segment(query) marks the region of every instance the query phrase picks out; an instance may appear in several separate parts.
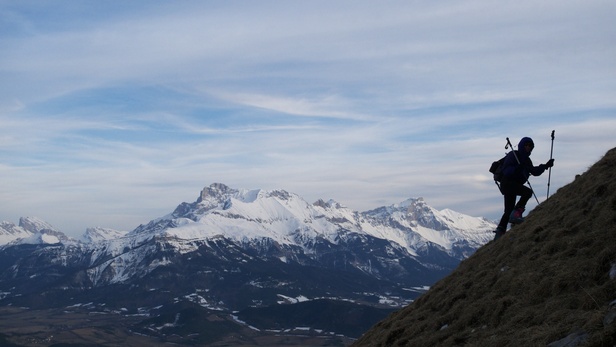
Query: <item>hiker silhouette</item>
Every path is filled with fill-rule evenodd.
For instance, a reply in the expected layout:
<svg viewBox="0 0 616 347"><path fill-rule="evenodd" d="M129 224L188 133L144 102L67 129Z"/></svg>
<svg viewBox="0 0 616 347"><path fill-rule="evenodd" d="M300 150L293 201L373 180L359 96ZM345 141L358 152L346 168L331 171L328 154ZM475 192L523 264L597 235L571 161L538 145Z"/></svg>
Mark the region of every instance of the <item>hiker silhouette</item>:
<svg viewBox="0 0 616 347"><path fill-rule="evenodd" d="M523 137L518 144L518 149L510 151L505 158L502 169L502 176L500 190L504 197L504 212L498 225L495 231L495 240L499 238L506 233L508 223L517 224L521 223L524 219L522 215L525 209L526 204L533 194L533 190L525 185L530 175L539 176L548 168L552 167L554 163L554 159L550 159L544 164L534 166L530 158L531 153L534 148L534 141L529 137ZM516 203L517 196L520 196L520 200Z"/></svg>

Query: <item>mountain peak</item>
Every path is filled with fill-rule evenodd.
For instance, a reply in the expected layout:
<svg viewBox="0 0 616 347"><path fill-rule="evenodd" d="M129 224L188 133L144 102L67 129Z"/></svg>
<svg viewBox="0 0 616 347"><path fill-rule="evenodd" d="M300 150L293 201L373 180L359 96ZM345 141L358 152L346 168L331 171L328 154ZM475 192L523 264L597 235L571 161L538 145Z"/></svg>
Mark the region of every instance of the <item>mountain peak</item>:
<svg viewBox="0 0 616 347"><path fill-rule="evenodd" d="M416 198L410 198L398 204L397 205L397 206L404 207L414 206L421 205L425 205L426 202L425 201L423 197L420 197Z"/></svg>
<svg viewBox="0 0 616 347"><path fill-rule="evenodd" d="M43 231L53 231L57 232L57 230L50 224L37 217L21 217L19 221L19 226L28 231L32 233L39 233Z"/></svg>
<svg viewBox="0 0 616 347"><path fill-rule="evenodd" d="M313 203L314 206L318 206L325 209L338 209L347 208L341 204L333 199L329 199L327 202L322 199L318 199L317 201Z"/></svg>
<svg viewBox="0 0 616 347"><path fill-rule="evenodd" d="M221 183L212 183L209 187L205 187L201 192L199 197L196 203L200 203L204 201L216 200L221 198L226 195L230 194L237 193L237 190L232 189L226 185Z"/></svg>
<svg viewBox="0 0 616 347"><path fill-rule="evenodd" d="M20 217L19 226L32 234L18 241L19 243L38 244L53 244L65 242L65 243L76 242L74 240L55 228L50 224L37 217Z"/></svg>

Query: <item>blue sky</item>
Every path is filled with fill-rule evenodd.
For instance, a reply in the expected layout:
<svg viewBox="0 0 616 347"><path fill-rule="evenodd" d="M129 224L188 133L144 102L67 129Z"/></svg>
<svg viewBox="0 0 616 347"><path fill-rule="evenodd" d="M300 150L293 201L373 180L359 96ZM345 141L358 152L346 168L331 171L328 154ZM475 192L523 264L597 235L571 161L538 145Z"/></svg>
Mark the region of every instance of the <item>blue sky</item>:
<svg viewBox="0 0 616 347"><path fill-rule="evenodd" d="M538 164L550 158L550 131L555 130L551 192L568 183L616 145L616 25L616 3L609 1L349 1L53 1L0 1L0 219L16 223L21 216L38 216L73 237L95 225L127 231L172 211L179 203L195 201L202 188L218 181L235 188L285 189L312 201L332 198L359 212L413 197L424 197L429 205L496 220L502 211L502 199L486 168L503 154L506 136L516 144L522 136L531 136L537 145L531 158ZM530 180L541 202L546 196L547 174Z"/></svg>

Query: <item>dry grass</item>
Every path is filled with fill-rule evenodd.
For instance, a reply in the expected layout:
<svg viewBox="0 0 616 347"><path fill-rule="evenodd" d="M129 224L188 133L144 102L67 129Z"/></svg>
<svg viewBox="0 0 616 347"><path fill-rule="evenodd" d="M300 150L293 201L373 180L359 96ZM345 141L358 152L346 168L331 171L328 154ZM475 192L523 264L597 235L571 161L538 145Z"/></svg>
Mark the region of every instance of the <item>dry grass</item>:
<svg viewBox="0 0 616 347"><path fill-rule="evenodd" d="M616 261L616 148L611 150L585 173L561 189L530 213L523 224L517 226L498 241L487 244L466 260L449 276L439 282L428 292L411 305L380 322L352 345L355 346L544 346L577 331L589 333L588 346L616 346L616 323L604 326L603 320L609 309L609 303L616 300L616 280L609 277L610 268Z"/></svg>

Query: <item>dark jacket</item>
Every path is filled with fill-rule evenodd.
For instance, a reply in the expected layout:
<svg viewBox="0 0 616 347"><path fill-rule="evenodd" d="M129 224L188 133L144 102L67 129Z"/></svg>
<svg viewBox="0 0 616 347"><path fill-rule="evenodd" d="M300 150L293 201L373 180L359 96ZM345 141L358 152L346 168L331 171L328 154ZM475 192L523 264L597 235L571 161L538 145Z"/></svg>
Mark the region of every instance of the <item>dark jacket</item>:
<svg viewBox="0 0 616 347"><path fill-rule="evenodd" d="M545 164L541 164L538 166L534 166L530 158L530 153L527 153L524 147L529 142L534 145L533 140L528 137L523 137L518 144L518 150L509 152L506 157L503 166L503 180L524 184L528 179L530 175L537 176L541 175L547 168Z"/></svg>

